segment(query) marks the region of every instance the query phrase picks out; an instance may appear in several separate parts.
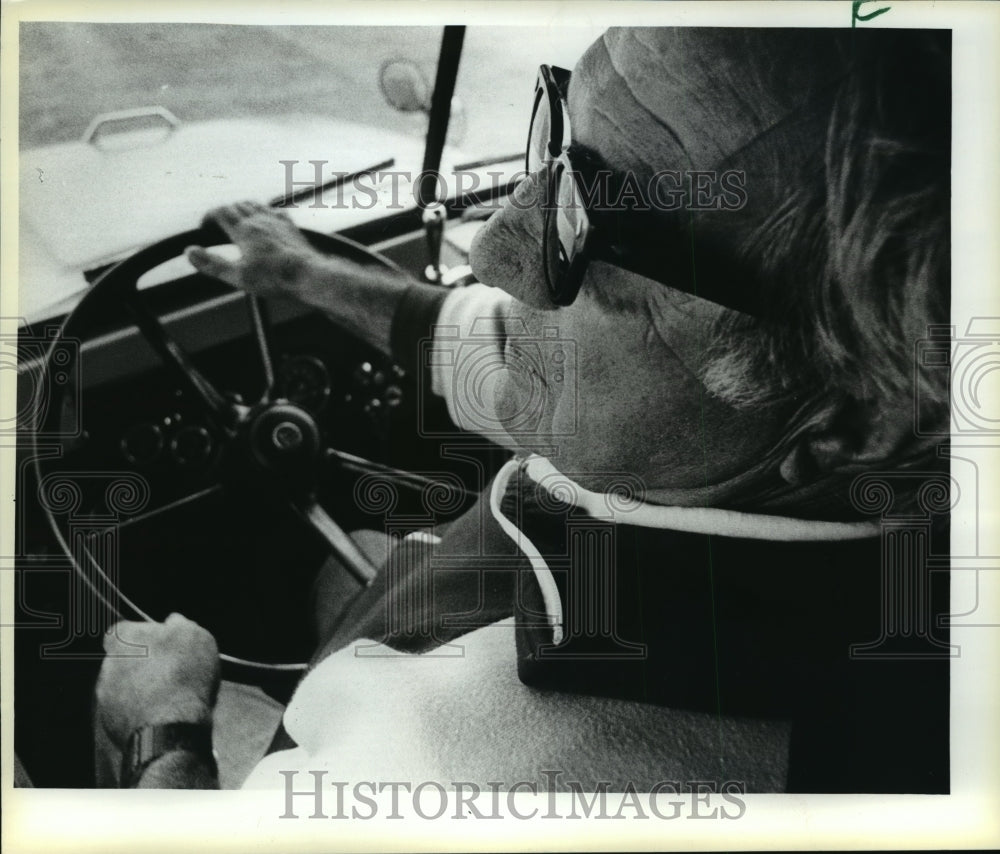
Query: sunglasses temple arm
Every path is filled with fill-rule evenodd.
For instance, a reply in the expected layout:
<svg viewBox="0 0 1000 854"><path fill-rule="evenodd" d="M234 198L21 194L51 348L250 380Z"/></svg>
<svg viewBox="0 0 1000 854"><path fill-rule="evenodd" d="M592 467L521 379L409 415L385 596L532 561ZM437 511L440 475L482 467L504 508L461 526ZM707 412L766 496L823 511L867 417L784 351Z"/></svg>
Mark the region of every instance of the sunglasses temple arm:
<svg viewBox="0 0 1000 854"><path fill-rule="evenodd" d="M587 253L592 260L607 263L674 289L742 313L754 316L759 314L755 304L759 298L753 277L747 276L747 271L723 256L702 251L696 259L693 247L677 247L677 253L663 253L653 258L646 257L635 260L637 255L598 237L595 232L595 238L588 242Z"/></svg>

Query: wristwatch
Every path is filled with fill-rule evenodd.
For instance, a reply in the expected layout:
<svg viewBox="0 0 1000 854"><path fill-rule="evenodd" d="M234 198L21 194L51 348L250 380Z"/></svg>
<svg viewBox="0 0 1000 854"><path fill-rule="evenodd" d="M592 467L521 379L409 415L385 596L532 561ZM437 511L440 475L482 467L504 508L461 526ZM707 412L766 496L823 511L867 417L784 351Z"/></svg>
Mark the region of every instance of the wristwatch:
<svg viewBox="0 0 1000 854"><path fill-rule="evenodd" d="M218 769L212 742L212 727L210 722L197 723L177 722L144 726L137 729L130 736L123 752L119 786L123 788L133 788L137 786L146 768L159 758L171 752L182 751L196 755L214 775Z"/></svg>

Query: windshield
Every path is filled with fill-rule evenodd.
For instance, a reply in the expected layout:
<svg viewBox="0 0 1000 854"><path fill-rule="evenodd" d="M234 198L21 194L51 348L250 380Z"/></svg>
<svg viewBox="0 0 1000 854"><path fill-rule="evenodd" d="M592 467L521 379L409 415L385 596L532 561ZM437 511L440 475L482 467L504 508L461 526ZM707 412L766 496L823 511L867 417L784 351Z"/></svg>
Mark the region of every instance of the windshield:
<svg viewBox="0 0 1000 854"><path fill-rule="evenodd" d="M392 108L379 92L379 69L384 62L403 57L415 62L432 81L441 38L440 28L367 28L311 26L253 26L174 23L131 23L125 24L28 22L21 26L20 148L78 140L95 116L102 113L151 105L164 106L183 122L303 114L346 119L422 137L426 124Z"/></svg>
<svg viewBox="0 0 1000 854"><path fill-rule="evenodd" d="M307 196L291 214L298 225L329 233L415 204L409 178L420 173L442 34L441 27L370 27L235 25L229 24L23 22L20 27L20 315L29 318L48 317L78 297L96 271L159 239L196 227L206 210L245 198L275 204L297 192ZM599 31L585 27L533 28L482 27L467 29L455 90L442 174L505 161L504 172L511 176L521 168L537 68L543 62L571 67ZM334 204L332 195L309 196L309 189L339 174L383 175L378 192Z"/></svg>
<svg viewBox="0 0 1000 854"><path fill-rule="evenodd" d="M254 26L176 23L95 23L25 22L20 29L20 145L21 149L80 140L93 119L100 114L155 105L165 107L183 123L232 118L251 118L305 115L347 120L422 139L426 129L426 113L394 109L380 89L380 71L389 63L402 60L416 67L428 86L433 84L441 36L440 27ZM522 153L537 66L546 63L570 67L601 30L591 27L472 27L466 32L449 141L478 159Z"/></svg>
<svg viewBox="0 0 1000 854"><path fill-rule="evenodd" d="M582 27L551 28L537 27L472 27L467 29L456 89L457 99L465 113L465 128L457 127L463 151L480 158L513 154L523 159L530 118L533 94L539 65L549 64L572 68L581 54L599 36L604 28ZM460 110L457 119L460 125L463 117Z"/></svg>

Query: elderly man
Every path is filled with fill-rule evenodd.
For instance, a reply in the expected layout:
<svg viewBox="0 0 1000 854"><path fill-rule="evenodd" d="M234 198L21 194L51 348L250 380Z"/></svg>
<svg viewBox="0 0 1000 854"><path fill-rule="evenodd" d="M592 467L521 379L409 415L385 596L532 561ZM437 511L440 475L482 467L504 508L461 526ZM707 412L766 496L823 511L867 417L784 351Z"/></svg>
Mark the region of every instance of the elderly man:
<svg viewBox="0 0 1000 854"><path fill-rule="evenodd" d="M187 254L198 270L253 293L290 295L320 310L425 377L461 426L500 422L515 453L475 507L438 536L411 538L396 548L374 586L354 596L334 578L318 610L322 643L284 715L282 730L246 785L283 787L289 769L330 770L340 780L537 781L540 788L652 788L659 781L739 781L751 790L947 792L947 661L850 654L885 634L880 527L850 492L859 473L914 474L896 498L902 513L914 510L919 487L942 466L934 443L913 431L916 404L924 420L947 421L947 387L932 377L915 400L912 357L929 324L947 323L949 293L950 43L947 32L664 30L609 31L572 70L541 69L528 149L529 176L477 235L470 260L481 283L448 292L314 254L287 218L253 203L239 204L211 213L243 252L235 262L194 246ZM149 659L107 658L97 689L100 725L126 755L123 786L213 786L218 782L208 746L218 675L216 646L208 633L176 614L162 624L119 624L118 637L150 645ZM474 321L495 330L496 383L491 399L470 411L459 363L419 365L417 344L443 327L469 334ZM540 371L521 352L516 328L539 340L551 329L571 350ZM385 618L401 601L417 610L405 630ZM435 571L435 561L466 556L470 572ZM539 386L544 389L539 419L522 417Z"/></svg>

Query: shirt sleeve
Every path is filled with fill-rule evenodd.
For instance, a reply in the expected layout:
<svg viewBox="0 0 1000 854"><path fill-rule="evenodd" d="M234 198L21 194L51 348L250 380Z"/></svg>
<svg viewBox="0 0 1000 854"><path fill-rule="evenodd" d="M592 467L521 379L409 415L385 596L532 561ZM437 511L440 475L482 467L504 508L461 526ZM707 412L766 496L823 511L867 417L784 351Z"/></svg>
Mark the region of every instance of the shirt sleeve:
<svg viewBox="0 0 1000 854"><path fill-rule="evenodd" d="M504 319L512 298L502 290L478 284L436 293L425 288L411 288L404 297L393 320L392 335L393 358L405 371L417 373L420 394L427 391L444 399L452 422L458 427L490 438L502 444L510 443L495 412L494 403L494 386L497 380L496 368L504 363Z"/></svg>

